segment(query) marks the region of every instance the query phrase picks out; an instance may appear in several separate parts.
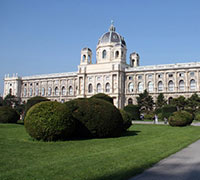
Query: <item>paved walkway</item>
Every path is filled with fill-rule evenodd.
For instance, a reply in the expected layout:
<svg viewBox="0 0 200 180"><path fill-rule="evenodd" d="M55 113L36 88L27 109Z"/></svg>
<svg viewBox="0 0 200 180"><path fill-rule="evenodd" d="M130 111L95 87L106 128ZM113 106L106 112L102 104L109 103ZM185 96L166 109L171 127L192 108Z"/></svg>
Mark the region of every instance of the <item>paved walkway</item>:
<svg viewBox="0 0 200 180"><path fill-rule="evenodd" d="M128 180L200 180L200 140L199 140L194 143L190 145L186 148L172 155L167 158L162 160L151 168L146 170L141 174L130 179Z"/></svg>
<svg viewBox="0 0 200 180"><path fill-rule="evenodd" d="M132 121L132 124L154 124L154 121ZM194 122L196 123L192 123L191 125L196 126L200 126L200 122ZM163 121L159 121L158 124L165 125Z"/></svg>

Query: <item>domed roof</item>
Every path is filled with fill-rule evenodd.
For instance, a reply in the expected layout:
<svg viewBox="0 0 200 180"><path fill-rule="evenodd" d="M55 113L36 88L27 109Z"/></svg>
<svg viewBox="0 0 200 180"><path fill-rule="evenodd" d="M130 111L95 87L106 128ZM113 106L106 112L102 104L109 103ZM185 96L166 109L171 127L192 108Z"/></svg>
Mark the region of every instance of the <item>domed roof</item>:
<svg viewBox="0 0 200 180"><path fill-rule="evenodd" d="M83 51L91 51L91 49L87 47L86 47L81 50Z"/></svg>
<svg viewBox="0 0 200 180"><path fill-rule="evenodd" d="M126 46L126 44L123 37L121 36L116 32L115 33L115 28L113 24L112 23L109 29L109 32L107 32L101 36L101 38L99 40L98 45L108 43L112 43L121 44L122 46Z"/></svg>

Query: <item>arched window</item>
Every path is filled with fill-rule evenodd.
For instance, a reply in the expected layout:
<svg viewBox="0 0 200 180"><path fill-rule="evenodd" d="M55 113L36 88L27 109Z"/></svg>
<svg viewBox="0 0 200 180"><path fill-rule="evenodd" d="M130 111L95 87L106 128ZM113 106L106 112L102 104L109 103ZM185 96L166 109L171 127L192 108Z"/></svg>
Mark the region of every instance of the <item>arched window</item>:
<svg viewBox="0 0 200 180"><path fill-rule="evenodd" d="M83 58L83 62L84 62L86 58L86 54L85 56L84 54L82 60Z"/></svg>
<svg viewBox="0 0 200 180"><path fill-rule="evenodd" d="M193 78L190 82L190 90L195 90L196 88L196 83L194 79Z"/></svg>
<svg viewBox="0 0 200 180"><path fill-rule="evenodd" d="M57 86L55 89L55 96L58 96L59 94L59 90Z"/></svg>
<svg viewBox="0 0 200 180"><path fill-rule="evenodd" d="M128 85L128 90L129 92L133 92L134 90L134 86L132 82L131 81Z"/></svg>
<svg viewBox="0 0 200 180"><path fill-rule="evenodd" d="M89 84L88 87L88 93L92 93L93 92L93 88L92 84Z"/></svg>
<svg viewBox="0 0 200 180"><path fill-rule="evenodd" d="M73 95L73 89L71 85L69 88L69 95Z"/></svg>
<svg viewBox="0 0 200 180"><path fill-rule="evenodd" d="M105 86L106 92L110 92L110 84L108 83L106 83L106 88Z"/></svg>
<svg viewBox="0 0 200 180"><path fill-rule="evenodd" d="M10 87L9 92L9 94L12 95L12 89Z"/></svg>
<svg viewBox="0 0 200 180"><path fill-rule="evenodd" d="M27 90L28 89L24 88L24 96L28 95L27 94Z"/></svg>
<svg viewBox="0 0 200 180"><path fill-rule="evenodd" d="M149 92L153 92L153 87L154 89L153 84L151 81L148 83L148 90Z"/></svg>
<svg viewBox="0 0 200 180"><path fill-rule="evenodd" d="M184 91L184 82L185 81L181 80L179 82L179 89L180 91Z"/></svg>
<svg viewBox="0 0 200 180"><path fill-rule="evenodd" d="M88 61L92 60L91 59L91 57L92 56L88 55Z"/></svg>
<svg viewBox="0 0 200 180"><path fill-rule="evenodd" d="M39 90L37 86L35 95L38 96L39 94Z"/></svg>
<svg viewBox="0 0 200 180"><path fill-rule="evenodd" d="M168 84L168 90L170 91L174 91L174 84L172 80L170 80Z"/></svg>
<svg viewBox="0 0 200 180"><path fill-rule="evenodd" d="M50 86L48 89L48 95L51 96L52 92L52 88Z"/></svg>
<svg viewBox="0 0 200 180"><path fill-rule="evenodd" d="M138 92L143 92L143 84L144 83L140 82L138 84Z"/></svg>
<svg viewBox="0 0 200 180"><path fill-rule="evenodd" d="M97 93L100 93L101 91L101 84L99 82L97 85Z"/></svg>
<svg viewBox="0 0 200 180"><path fill-rule="evenodd" d="M29 91L31 93L28 95L32 96L33 95L33 91L31 87Z"/></svg>
<svg viewBox="0 0 200 180"><path fill-rule="evenodd" d="M163 85L162 81L159 81L158 84L158 91L163 91Z"/></svg>
<svg viewBox="0 0 200 180"><path fill-rule="evenodd" d="M133 102L132 98L129 98L128 100L128 104L133 104Z"/></svg>
<svg viewBox="0 0 200 180"><path fill-rule="evenodd" d="M45 96L45 88L43 86L42 91L42 96Z"/></svg>
<svg viewBox="0 0 200 180"><path fill-rule="evenodd" d="M106 57L106 50L103 50L102 54L102 58L105 59Z"/></svg>
<svg viewBox="0 0 200 180"><path fill-rule="evenodd" d="M62 96L66 95L66 90L64 86L62 88Z"/></svg>
<svg viewBox="0 0 200 180"><path fill-rule="evenodd" d="M115 58L118 58L119 56L119 51L116 51L115 54Z"/></svg>

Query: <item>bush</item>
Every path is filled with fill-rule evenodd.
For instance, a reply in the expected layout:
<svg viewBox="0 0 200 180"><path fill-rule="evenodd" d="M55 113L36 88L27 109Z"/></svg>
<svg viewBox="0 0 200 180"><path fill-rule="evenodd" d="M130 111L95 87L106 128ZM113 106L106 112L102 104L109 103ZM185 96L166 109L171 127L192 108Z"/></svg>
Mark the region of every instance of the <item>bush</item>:
<svg viewBox="0 0 200 180"><path fill-rule="evenodd" d="M132 125L131 115L129 113L122 109L120 109L120 112L122 116L123 120L123 127L125 131Z"/></svg>
<svg viewBox="0 0 200 180"><path fill-rule="evenodd" d="M188 112L192 115L194 121L196 114L197 112L198 114L198 109L196 113L195 112L195 111L190 108L186 107L188 108L183 109Z"/></svg>
<svg viewBox="0 0 200 180"><path fill-rule="evenodd" d="M112 104L106 101L96 98L92 98L88 99L78 99L70 101L65 103L72 113L74 118L76 119L76 136L87 137L98 137L96 138L109 137L120 136L123 130L123 120L121 115L118 109Z"/></svg>
<svg viewBox="0 0 200 180"><path fill-rule="evenodd" d="M169 117L169 124L172 126L186 126L191 124L193 120L192 117L193 116L189 113L185 111L176 111L178 112L174 112L172 115L172 116Z"/></svg>
<svg viewBox="0 0 200 180"><path fill-rule="evenodd" d="M92 96L91 98L98 98L104 100L113 104L113 98L103 93L99 93L97 94Z"/></svg>
<svg viewBox="0 0 200 180"><path fill-rule="evenodd" d="M158 113L157 117L158 115L158 120L163 120L162 117L162 113Z"/></svg>
<svg viewBox="0 0 200 180"><path fill-rule="evenodd" d="M18 121L20 117L18 113L13 109L11 107L5 106L1 106L0 109L0 123L17 123L17 121Z"/></svg>
<svg viewBox="0 0 200 180"><path fill-rule="evenodd" d="M131 115L131 119L134 120L139 120L140 118L139 106L131 104L128 105L123 108L123 109Z"/></svg>
<svg viewBox="0 0 200 180"><path fill-rule="evenodd" d="M198 113L195 113L195 118L194 119L198 121L200 121L200 112L196 112Z"/></svg>
<svg viewBox="0 0 200 180"><path fill-rule="evenodd" d="M26 104L25 103L25 108L24 117L25 117L28 110L34 105L41 102L45 101L49 101L50 100L44 97L38 96L34 96L36 97L33 97L29 99L28 100Z"/></svg>
<svg viewBox="0 0 200 180"><path fill-rule="evenodd" d="M149 120L154 120L154 116L156 116L152 113L148 113L150 114L146 114L144 115L144 119Z"/></svg>
<svg viewBox="0 0 200 180"><path fill-rule="evenodd" d="M168 119L173 113L177 111L177 110L176 106L170 105L165 105L162 109L162 119L167 118Z"/></svg>
<svg viewBox="0 0 200 180"><path fill-rule="evenodd" d="M35 105L29 109L25 118L24 124L27 132L29 133L29 135L35 139L40 140L48 141L65 140L70 137L74 131L75 127L75 123L71 113L67 107L63 104L58 102L54 102L49 101L45 102L42 102Z"/></svg>
<svg viewBox="0 0 200 180"><path fill-rule="evenodd" d="M154 114L158 114L162 113L162 108L157 108L156 110L155 108Z"/></svg>

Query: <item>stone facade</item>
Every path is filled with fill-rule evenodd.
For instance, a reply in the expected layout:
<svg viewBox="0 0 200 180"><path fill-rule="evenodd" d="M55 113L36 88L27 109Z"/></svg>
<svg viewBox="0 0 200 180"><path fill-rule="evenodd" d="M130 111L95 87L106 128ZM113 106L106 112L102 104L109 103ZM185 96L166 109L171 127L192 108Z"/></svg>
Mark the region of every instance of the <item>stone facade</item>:
<svg viewBox="0 0 200 180"><path fill-rule="evenodd" d="M127 51L126 44L123 37L118 34L115 30L115 28L112 23L108 32L102 35L102 36L99 40L96 50L96 63L92 65L92 51L88 48L82 48L81 53L80 64L77 72L67 73L61 73L42 75L24 77L20 77L17 75L13 75L13 77L5 76L4 81L4 97L10 93L25 101L34 96L43 96L56 101L64 102L75 98L88 97L101 92L113 97L114 103L117 107L121 108L129 103L136 103L136 97L146 89L147 89L155 100L159 93L163 93L168 100L169 99L182 95L189 98L194 92L199 93L200 91L200 62L192 63L184 63L163 65L145 66L139 66L140 56L135 52L130 54L130 64L126 64L126 53Z"/></svg>

